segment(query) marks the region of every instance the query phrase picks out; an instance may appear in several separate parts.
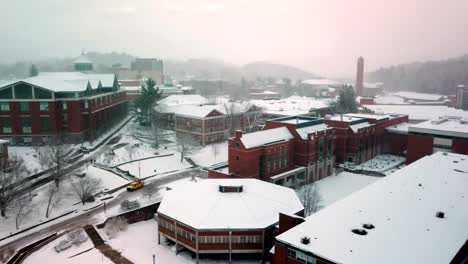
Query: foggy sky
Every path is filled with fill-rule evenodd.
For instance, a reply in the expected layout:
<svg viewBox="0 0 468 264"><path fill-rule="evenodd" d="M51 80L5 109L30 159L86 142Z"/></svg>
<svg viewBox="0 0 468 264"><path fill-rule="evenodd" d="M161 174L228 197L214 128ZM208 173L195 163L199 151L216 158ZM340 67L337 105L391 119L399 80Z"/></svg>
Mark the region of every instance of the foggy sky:
<svg viewBox="0 0 468 264"><path fill-rule="evenodd" d="M59 57L77 57L82 50L108 52L112 51L127 52L133 55L175 59L200 58L215 58L240 65L255 61L267 61L294 65L318 74L334 77L353 77L357 57L363 55L366 60L366 71L393 64L424 60L444 59L468 53L468 0L231 0L76 0L0 0L0 63Z"/></svg>

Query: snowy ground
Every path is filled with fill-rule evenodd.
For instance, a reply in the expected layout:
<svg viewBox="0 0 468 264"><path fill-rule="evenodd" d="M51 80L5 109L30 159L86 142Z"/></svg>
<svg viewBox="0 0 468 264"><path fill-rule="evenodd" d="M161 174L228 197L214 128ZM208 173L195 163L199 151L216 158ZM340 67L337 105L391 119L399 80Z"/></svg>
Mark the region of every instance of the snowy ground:
<svg viewBox="0 0 468 264"><path fill-rule="evenodd" d="M49 218L46 218L46 210L48 202L48 191L56 184L52 182L38 188L31 193L32 199L24 211L30 210L21 223L18 230L16 229L15 220L16 220L15 216L18 209L13 204L7 211L7 218L0 217L0 237L5 237L11 233L15 233L30 226L38 224L52 218L74 210L81 210L93 207L101 203L99 199L92 203L81 204L79 198L75 196L71 190L71 182L77 180L77 177L73 176L69 176L61 179L59 189L52 200L52 208L50 212ZM92 173L86 177L97 177L107 179L103 182L107 185L102 186L101 190L111 188L126 182L122 179L121 181L116 175L111 181L108 177L99 177L100 173L92 167L88 167ZM24 197L30 197L27 193ZM104 199L104 196L99 197Z"/></svg>
<svg viewBox="0 0 468 264"><path fill-rule="evenodd" d="M319 189L321 195L322 201L320 205L323 207L329 206L331 204L355 192L382 178L369 176L347 172L341 172L339 174L327 177L317 182L316 183Z"/></svg>
<svg viewBox="0 0 468 264"><path fill-rule="evenodd" d="M180 158L180 154L177 153L174 155L162 157L157 157L140 161L138 161L119 166L120 169L124 171L129 171L131 175L141 178L145 178L154 175L159 174L186 169L192 166L185 159L181 162Z"/></svg>
<svg viewBox="0 0 468 264"><path fill-rule="evenodd" d="M190 158L198 165L202 167L206 167L207 168L219 163L226 162L228 161L228 145L227 141L222 141L224 142L208 145L198 150L194 151Z"/></svg>
<svg viewBox="0 0 468 264"><path fill-rule="evenodd" d="M70 248L65 250L58 253L55 251L54 247L63 240L64 236L63 236L55 240L31 255L23 262L26 264L35 264L39 263L56 264L67 264L100 263L111 264L113 263L107 257L103 256L99 250L93 248L94 246L90 239L83 243L78 246L74 245ZM74 255L82 252L89 249L93 249L77 256L70 257Z"/></svg>
<svg viewBox="0 0 468 264"><path fill-rule="evenodd" d="M38 158L38 152L37 152L41 147L19 146L8 146L8 151L10 156L16 155L17 156L23 158L23 159L28 170L33 174L37 173L43 170L41 166L40 162Z"/></svg>
<svg viewBox="0 0 468 264"><path fill-rule="evenodd" d="M395 168L405 163L406 159L407 158L399 156L393 155L379 155L374 158L361 164L357 165L353 163L347 162L344 163L343 167L352 170L360 170L380 172L386 174L387 171L391 171Z"/></svg>

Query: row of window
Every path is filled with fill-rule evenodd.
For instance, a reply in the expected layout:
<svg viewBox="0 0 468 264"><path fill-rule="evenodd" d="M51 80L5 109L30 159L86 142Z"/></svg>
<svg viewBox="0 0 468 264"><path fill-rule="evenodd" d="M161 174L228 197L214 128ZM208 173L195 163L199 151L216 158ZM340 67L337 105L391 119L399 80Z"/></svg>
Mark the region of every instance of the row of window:
<svg viewBox="0 0 468 264"><path fill-rule="evenodd" d="M303 263L310 264L316 264L316 259L313 257L307 255L300 251L297 251L293 249L288 248L288 257L292 259L296 259L302 261Z"/></svg>
<svg viewBox="0 0 468 264"><path fill-rule="evenodd" d="M22 129L22 133L30 133L32 132L31 125L31 117L29 116L21 116L20 119ZM49 132L50 128L50 117L48 116L40 116L40 128L41 132ZM3 117L2 120L2 125L3 133L12 133L11 121L10 118L7 118Z"/></svg>
<svg viewBox="0 0 468 264"><path fill-rule="evenodd" d="M267 155L267 173L273 172L287 167L288 165L288 151L286 150L281 150L280 152Z"/></svg>
<svg viewBox="0 0 468 264"><path fill-rule="evenodd" d="M231 244L245 244L247 243L252 244L257 244L262 243L262 237L259 235L234 235L230 236L199 236L199 244L230 244L229 238L231 238ZM170 230L173 233L175 229L178 237L182 237L191 241L194 242L196 241L196 235L178 227L176 229L175 225L163 220L160 220L160 225L166 229Z"/></svg>
<svg viewBox="0 0 468 264"><path fill-rule="evenodd" d="M29 102L20 102L20 110L21 112L25 112L30 111L30 106ZM49 111L49 102L39 102L39 110L42 111ZM0 105L0 111L10 111L10 103L8 102L1 102ZM85 100L81 101L82 108L87 109L88 109L89 105L89 104L88 100ZM67 110L68 108L67 102L61 102L61 106L63 110Z"/></svg>

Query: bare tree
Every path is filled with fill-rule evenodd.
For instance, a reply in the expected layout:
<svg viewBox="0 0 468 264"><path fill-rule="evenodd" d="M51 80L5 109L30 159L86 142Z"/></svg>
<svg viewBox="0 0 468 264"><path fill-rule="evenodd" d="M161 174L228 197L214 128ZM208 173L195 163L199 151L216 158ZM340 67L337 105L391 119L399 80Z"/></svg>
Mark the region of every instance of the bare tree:
<svg viewBox="0 0 468 264"><path fill-rule="evenodd" d="M71 191L73 195L73 196L77 197L81 201L83 205L88 201L93 198L93 196L102 186L102 180L97 178L94 178L90 176L86 176L84 177L79 179L71 183Z"/></svg>
<svg viewBox="0 0 468 264"><path fill-rule="evenodd" d="M58 206L60 201L59 198L59 194L58 196L59 190L57 186L50 185L46 192L47 196L46 219L47 218L48 218L53 209L57 207Z"/></svg>
<svg viewBox="0 0 468 264"><path fill-rule="evenodd" d="M15 221L16 229L18 230L23 220L29 215L33 208L31 204L31 200L28 199L28 197L21 197L16 200L15 205L16 209L15 216Z"/></svg>
<svg viewBox="0 0 468 264"><path fill-rule="evenodd" d="M236 103L234 102L228 102L223 104L225 114L226 116L225 121L225 125L228 132L228 136L232 136L237 128L236 123L236 114L238 111L238 107Z"/></svg>
<svg viewBox="0 0 468 264"><path fill-rule="evenodd" d="M248 133L256 131L256 128L260 125L263 120L263 113L261 108L259 108L255 107L254 111L250 112L250 111L246 113L246 120L247 125L246 132ZM252 105L251 107L247 107L247 109L252 109Z"/></svg>
<svg viewBox="0 0 468 264"><path fill-rule="evenodd" d="M67 156L70 152L70 148L65 142L65 138L60 135L53 138L49 141L47 146L42 149L39 154L39 159L43 168L46 169L52 169L54 174L53 178L57 187L59 187L59 179L63 176L65 172L65 168L67 164Z"/></svg>
<svg viewBox="0 0 468 264"><path fill-rule="evenodd" d="M299 190L299 195L300 199L303 204L304 208L304 216L306 217L316 212L322 208L321 204L323 201L319 188L317 184L313 183L314 184L310 184L302 186Z"/></svg>
<svg viewBox="0 0 468 264"><path fill-rule="evenodd" d="M191 136L188 134L184 134L178 138L177 141L178 145L178 149L181 155L180 158L180 162L183 162L183 159L192 152L193 148L197 145L197 141Z"/></svg>
<svg viewBox="0 0 468 264"><path fill-rule="evenodd" d="M130 142L126 147L125 145L125 150L126 150L129 161L132 161L133 155L133 146Z"/></svg>
<svg viewBox="0 0 468 264"><path fill-rule="evenodd" d="M148 200L152 200L151 199L157 192L157 187L153 185L148 185L143 188L143 192L142 196L148 198Z"/></svg>
<svg viewBox="0 0 468 264"><path fill-rule="evenodd" d="M212 144L213 153L215 160L217 156L217 155L219 152L219 144Z"/></svg>
<svg viewBox="0 0 468 264"><path fill-rule="evenodd" d="M0 159L0 215L5 218L7 208L19 197L20 193L19 185L22 180L26 177L29 172L26 167L23 159L15 155L11 155L8 159Z"/></svg>

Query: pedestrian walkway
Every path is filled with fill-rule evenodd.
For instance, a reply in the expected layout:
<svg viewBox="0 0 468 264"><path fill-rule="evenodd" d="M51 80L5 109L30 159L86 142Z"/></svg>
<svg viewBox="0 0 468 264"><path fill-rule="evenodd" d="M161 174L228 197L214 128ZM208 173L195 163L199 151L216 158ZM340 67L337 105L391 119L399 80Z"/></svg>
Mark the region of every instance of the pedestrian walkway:
<svg viewBox="0 0 468 264"><path fill-rule="evenodd" d="M87 233L94 245L96 249L98 249L100 252L114 263L119 264L132 264L134 263L129 260L120 254L122 253L117 251L103 241L103 240L99 234L94 227L95 226L88 225L84 227L85 232Z"/></svg>

